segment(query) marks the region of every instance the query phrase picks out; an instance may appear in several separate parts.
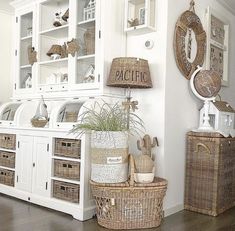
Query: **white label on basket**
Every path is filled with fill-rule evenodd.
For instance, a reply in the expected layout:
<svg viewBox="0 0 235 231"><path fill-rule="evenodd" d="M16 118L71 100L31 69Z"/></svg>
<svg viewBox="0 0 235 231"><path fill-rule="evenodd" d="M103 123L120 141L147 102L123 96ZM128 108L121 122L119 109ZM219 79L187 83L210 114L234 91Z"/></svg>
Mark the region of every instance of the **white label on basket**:
<svg viewBox="0 0 235 231"><path fill-rule="evenodd" d="M122 163L122 156L118 157L107 157L107 164L118 164Z"/></svg>

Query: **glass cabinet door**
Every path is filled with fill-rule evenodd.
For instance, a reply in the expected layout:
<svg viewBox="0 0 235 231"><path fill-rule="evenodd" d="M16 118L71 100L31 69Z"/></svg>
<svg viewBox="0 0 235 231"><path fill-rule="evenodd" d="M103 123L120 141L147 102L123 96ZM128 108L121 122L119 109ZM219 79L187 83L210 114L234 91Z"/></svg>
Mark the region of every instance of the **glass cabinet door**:
<svg viewBox="0 0 235 231"><path fill-rule="evenodd" d="M77 22L76 35L79 46L79 50L76 62L76 66L75 83L78 87L83 85L85 89L88 85L93 85L99 81L97 78L96 69L96 36L97 32L96 28L97 10L97 1L93 0L77 0Z"/></svg>
<svg viewBox="0 0 235 231"><path fill-rule="evenodd" d="M34 12L30 11L18 16L17 16L16 20L18 24L19 34L19 38L18 49L16 50L16 54L18 58L18 64L17 77L16 81L15 90L20 91L23 93L28 93L26 92L32 91L34 79L33 69L33 65L31 63L30 65L29 57L30 57L29 53L34 50L34 40L33 36L34 32Z"/></svg>

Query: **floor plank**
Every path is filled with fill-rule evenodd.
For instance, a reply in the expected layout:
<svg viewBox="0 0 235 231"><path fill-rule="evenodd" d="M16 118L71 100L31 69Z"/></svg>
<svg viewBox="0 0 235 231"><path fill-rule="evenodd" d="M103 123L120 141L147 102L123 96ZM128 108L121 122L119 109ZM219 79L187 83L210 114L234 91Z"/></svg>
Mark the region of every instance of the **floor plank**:
<svg viewBox="0 0 235 231"><path fill-rule="evenodd" d="M80 222L74 219L69 215L54 211L19 200L0 194L0 231L106 231L107 229L100 227L94 219L84 222ZM213 217L187 211L182 211L168 217L163 220L162 224L159 228L149 229L144 229L147 231L208 231L235 231L235 208L233 208L220 215L217 217Z"/></svg>

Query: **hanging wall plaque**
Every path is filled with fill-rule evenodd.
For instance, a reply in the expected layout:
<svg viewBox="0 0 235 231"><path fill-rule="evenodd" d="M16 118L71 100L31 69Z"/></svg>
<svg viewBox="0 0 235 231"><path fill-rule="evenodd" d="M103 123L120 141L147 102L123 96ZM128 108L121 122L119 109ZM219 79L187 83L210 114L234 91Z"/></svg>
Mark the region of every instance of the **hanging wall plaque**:
<svg viewBox="0 0 235 231"><path fill-rule="evenodd" d="M203 27L199 18L195 13L194 8L194 1L191 1L191 5L190 10L185 11L178 19L175 27L174 40L174 50L176 62L179 69L186 79L190 79L192 74L196 69L198 65L202 65L204 61L204 57L206 49L206 33L203 28ZM191 54L191 49L192 43L192 39L191 35L193 32L195 36L196 46L195 58L192 61Z"/></svg>

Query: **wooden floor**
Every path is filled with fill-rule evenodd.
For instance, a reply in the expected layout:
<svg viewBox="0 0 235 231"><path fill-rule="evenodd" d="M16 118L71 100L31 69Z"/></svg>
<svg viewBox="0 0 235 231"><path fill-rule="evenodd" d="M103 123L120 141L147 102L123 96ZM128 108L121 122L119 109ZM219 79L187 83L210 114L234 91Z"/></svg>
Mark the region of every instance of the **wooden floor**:
<svg viewBox="0 0 235 231"><path fill-rule="evenodd" d="M8 197L0 194L0 231L105 231L106 229L99 226L94 218L85 222L81 222L74 220L71 216L50 210ZM164 231L235 231L235 208L227 211L216 218L187 211L183 211L168 217L164 219L161 227L153 229L147 229L145 230Z"/></svg>

